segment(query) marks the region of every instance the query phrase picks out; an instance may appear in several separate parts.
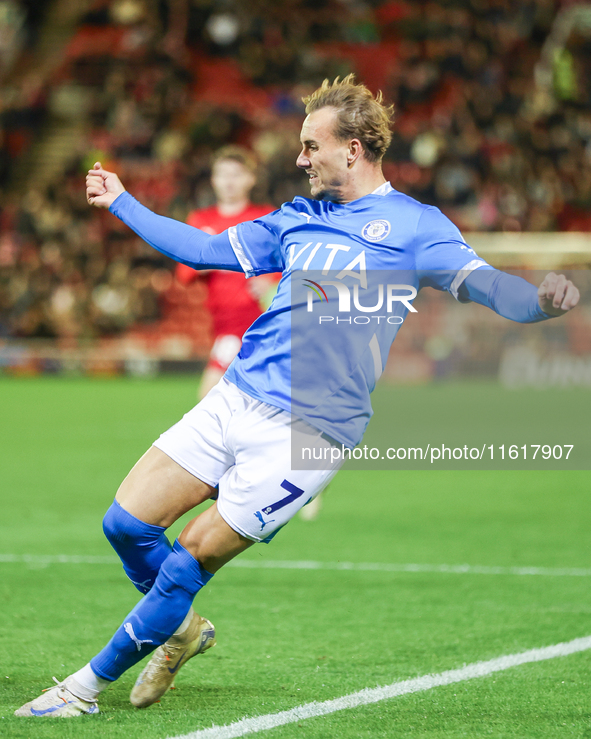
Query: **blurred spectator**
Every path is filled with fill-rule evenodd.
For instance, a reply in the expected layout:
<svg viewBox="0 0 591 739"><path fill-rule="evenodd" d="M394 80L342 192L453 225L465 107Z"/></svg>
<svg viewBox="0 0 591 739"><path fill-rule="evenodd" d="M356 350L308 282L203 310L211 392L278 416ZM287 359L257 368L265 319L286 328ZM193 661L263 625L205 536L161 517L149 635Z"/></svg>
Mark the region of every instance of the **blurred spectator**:
<svg viewBox="0 0 591 739"><path fill-rule="evenodd" d="M5 73L12 65L19 51L23 46L25 38L25 28L26 14L23 8L14 0L0 0L0 74Z"/></svg>
<svg viewBox="0 0 591 739"><path fill-rule="evenodd" d="M247 280L242 273L219 270L196 271L180 263L176 269L177 279L186 286L198 280L207 285L206 305L212 318L213 344L206 369L201 379L199 394L200 400L217 384L240 349L243 334L270 302L268 295L275 288L279 275L263 275ZM242 222L253 220L272 211L274 207L267 205L253 205L250 201L250 195L256 183L256 162L249 150L236 146L226 146L215 153L212 165L211 183L216 199L216 204L208 208L191 211L187 219L187 223L212 234L219 233Z"/></svg>

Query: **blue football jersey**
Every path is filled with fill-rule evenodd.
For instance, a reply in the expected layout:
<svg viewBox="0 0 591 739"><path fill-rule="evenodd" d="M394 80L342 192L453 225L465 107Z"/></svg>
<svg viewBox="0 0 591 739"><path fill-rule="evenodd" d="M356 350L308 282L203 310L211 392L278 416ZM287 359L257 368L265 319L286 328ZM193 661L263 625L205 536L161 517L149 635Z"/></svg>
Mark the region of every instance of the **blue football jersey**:
<svg viewBox="0 0 591 739"><path fill-rule="evenodd" d="M283 273L272 305L246 331L240 352L226 372L227 378L252 397L287 410L349 447L359 444L372 413L370 395L385 365L393 339L409 312L415 311L411 303L424 285L448 291L457 299L461 283L474 269L491 268L465 243L458 229L436 207L426 206L397 191L387 183L371 194L345 205L297 197L273 213L230 229L227 235L246 276L279 271Z"/></svg>

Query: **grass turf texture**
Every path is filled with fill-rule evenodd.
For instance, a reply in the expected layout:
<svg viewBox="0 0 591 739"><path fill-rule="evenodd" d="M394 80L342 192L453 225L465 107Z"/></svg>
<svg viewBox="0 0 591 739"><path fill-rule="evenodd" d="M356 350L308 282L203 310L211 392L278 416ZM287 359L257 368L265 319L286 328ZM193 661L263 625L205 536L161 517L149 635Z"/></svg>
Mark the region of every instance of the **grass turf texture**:
<svg viewBox="0 0 591 739"><path fill-rule="evenodd" d="M141 737L158 739L342 695L349 692L591 634L591 598L588 577L533 577L377 572L223 569L197 598L196 607L218 627L218 647L182 668L175 690L146 711L136 711L127 700L139 665L100 697L101 715L61 721L13 718L13 710L51 684L51 675L62 678L85 663L108 639L139 597L118 565L51 565L40 568L19 564L0 564L0 648L1 660L0 737ZM243 558L264 559L563 567L591 567L589 472L365 472L342 472L330 488L319 519L309 524L296 519L269 545L254 546ZM2 499L0 554L111 554L100 522L122 477L151 441L194 403L195 383L191 378L148 380L0 379ZM591 654L585 653L516 668L485 678L436 689L263 732L268 739L300 737L591 737L591 714L588 691ZM398 390L380 389L379 408L413 396L420 404L421 388ZM482 393L504 392L482 385Z"/></svg>

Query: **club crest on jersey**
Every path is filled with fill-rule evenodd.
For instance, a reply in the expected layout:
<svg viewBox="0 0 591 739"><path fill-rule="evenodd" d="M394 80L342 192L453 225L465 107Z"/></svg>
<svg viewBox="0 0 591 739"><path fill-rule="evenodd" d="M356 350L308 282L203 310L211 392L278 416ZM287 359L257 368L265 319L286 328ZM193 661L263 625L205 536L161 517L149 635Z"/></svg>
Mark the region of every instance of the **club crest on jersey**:
<svg viewBox="0 0 591 739"><path fill-rule="evenodd" d="M379 242L386 238L389 234L391 229L391 225L389 221L383 219L379 219L368 222L363 228L361 233L364 239L371 242Z"/></svg>

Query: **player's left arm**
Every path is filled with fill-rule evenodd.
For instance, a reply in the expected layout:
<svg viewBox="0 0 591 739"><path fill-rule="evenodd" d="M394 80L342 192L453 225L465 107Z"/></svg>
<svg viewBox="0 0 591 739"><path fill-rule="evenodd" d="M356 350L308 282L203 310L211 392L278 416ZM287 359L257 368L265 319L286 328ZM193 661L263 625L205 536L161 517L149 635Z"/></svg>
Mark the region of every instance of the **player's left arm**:
<svg viewBox="0 0 591 739"><path fill-rule="evenodd" d="M486 306L508 319L523 323L531 323L562 315L575 307L579 300L579 291L564 275L548 274L538 288L522 278L495 269L482 260L465 242L457 227L435 207L424 207L417 224L415 248L415 258L421 286L425 285L448 291L461 302L475 302Z"/></svg>
<svg viewBox="0 0 591 739"><path fill-rule="evenodd" d="M575 285L563 275L557 275L552 272L547 275L538 288L521 278L489 267L474 270L465 278L458 290L458 299L463 302L472 301L489 307L499 314L511 320L523 323L536 322L565 314L577 305L580 297L579 292Z"/></svg>

